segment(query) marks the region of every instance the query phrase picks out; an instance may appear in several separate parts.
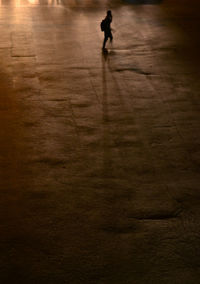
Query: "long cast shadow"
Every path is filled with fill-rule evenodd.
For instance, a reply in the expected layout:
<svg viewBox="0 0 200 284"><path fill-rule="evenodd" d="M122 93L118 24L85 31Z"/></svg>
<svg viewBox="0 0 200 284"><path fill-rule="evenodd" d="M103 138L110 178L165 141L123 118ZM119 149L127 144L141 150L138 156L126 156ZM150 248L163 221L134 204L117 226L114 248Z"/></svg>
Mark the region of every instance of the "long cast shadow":
<svg viewBox="0 0 200 284"><path fill-rule="evenodd" d="M102 54L102 113L103 133L103 174L104 178L110 176L112 172L112 168L111 163L112 165L111 156L111 151L109 147L110 139L109 120L108 101L108 96L107 77L107 65L109 60L109 56L107 51L103 51Z"/></svg>

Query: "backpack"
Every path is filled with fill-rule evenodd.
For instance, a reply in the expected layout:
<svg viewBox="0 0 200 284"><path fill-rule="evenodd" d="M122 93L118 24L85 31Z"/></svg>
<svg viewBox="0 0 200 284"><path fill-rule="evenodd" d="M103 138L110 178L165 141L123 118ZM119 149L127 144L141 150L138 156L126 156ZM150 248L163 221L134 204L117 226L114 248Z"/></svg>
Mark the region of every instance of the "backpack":
<svg viewBox="0 0 200 284"><path fill-rule="evenodd" d="M102 33L104 30L105 32L106 23L104 18L103 20L102 20L100 25Z"/></svg>

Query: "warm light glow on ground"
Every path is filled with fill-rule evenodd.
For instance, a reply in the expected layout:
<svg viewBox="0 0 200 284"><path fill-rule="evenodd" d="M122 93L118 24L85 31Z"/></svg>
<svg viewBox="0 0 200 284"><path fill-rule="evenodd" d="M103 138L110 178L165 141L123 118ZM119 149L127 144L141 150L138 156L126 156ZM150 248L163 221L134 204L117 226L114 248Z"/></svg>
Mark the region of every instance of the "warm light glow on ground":
<svg viewBox="0 0 200 284"><path fill-rule="evenodd" d="M37 0L28 0L30 4L35 5L39 4L39 1Z"/></svg>
<svg viewBox="0 0 200 284"><path fill-rule="evenodd" d="M20 7L21 5L21 0L16 0L16 7Z"/></svg>

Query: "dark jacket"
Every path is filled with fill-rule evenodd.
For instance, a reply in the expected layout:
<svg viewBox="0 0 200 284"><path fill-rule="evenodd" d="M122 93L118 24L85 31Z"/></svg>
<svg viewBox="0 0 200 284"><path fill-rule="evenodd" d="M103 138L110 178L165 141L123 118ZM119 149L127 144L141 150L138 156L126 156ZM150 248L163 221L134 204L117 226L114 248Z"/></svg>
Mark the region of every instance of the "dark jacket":
<svg viewBox="0 0 200 284"><path fill-rule="evenodd" d="M105 19L105 33L110 33L111 31L111 25L110 27L112 20L112 16L111 15L107 15Z"/></svg>

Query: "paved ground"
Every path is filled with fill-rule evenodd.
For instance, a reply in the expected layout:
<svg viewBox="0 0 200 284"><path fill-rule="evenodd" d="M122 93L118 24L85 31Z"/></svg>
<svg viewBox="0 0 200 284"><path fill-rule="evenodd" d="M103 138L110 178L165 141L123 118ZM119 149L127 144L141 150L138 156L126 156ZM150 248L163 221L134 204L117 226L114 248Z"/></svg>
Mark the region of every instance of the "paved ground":
<svg viewBox="0 0 200 284"><path fill-rule="evenodd" d="M199 139L199 93L200 87L198 62L199 42L198 37L200 20L193 6L171 6L166 3L159 5L130 5L119 1L43 0L0 0L0 147L1 151L0 162L1 171L0 192L0 283L77 284L82 283L105 284L200 284L200 246L199 229L200 213L199 200L200 196L199 179L200 156ZM113 47L108 46L108 54L101 54L102 36L99 25L107 7L112 8L114 17L113 26L115 30Z"/></svg>

